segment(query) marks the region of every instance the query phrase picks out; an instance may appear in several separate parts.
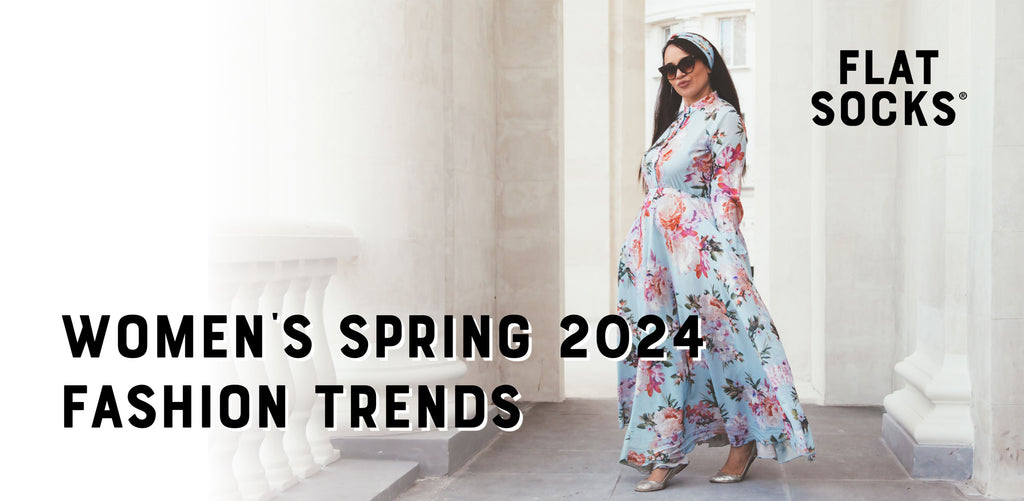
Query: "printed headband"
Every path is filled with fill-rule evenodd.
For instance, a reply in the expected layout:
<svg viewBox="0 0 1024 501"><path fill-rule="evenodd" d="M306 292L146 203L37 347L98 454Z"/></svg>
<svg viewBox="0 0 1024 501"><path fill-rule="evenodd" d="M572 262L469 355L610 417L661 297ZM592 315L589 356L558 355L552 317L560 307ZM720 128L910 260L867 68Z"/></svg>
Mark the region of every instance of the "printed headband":
<svg viewBox="0 0 1024 501"><path fill-rule="evenodd" d="M690 32L686 32L682 33L674 33L669 37L669 41L676 39L684 39L691 42L701 50L705 56L708 62L709 69L713 68L714 60L714 51L710 42L704 37L698 34Z"/></svg>

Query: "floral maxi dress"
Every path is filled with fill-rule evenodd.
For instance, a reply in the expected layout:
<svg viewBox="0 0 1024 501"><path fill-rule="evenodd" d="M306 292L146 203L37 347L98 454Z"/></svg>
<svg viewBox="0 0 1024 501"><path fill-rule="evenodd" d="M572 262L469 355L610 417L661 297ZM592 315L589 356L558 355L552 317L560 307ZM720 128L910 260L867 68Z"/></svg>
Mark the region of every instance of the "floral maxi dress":
<svg viewBox="0 0 1024 501"><path fill-rule="evenodd" d="M776 329L763 302L752 283L745 242L738 228L743 212L738 198L746 145L745 127L736 109L714 92L687 107L683 102L677 118L643 157L643 173L648 189L644 203L619 253L617 313L628 323L633 346L627 357L617 362L619 427L626 429L619 462L643 472L688 462L686 455L699 444L739 446L756 439L758 456L784 462L802 456L814 459L813 440L793 383L792 373ZM644 332L637 327L638 319L650 313L666 320L668 338L659 346L667 353L664 361L638 359L636 345ZM672 347L673 335L691 313L698 315L703 343L699 359L689 359L687 348Z"/></svg>

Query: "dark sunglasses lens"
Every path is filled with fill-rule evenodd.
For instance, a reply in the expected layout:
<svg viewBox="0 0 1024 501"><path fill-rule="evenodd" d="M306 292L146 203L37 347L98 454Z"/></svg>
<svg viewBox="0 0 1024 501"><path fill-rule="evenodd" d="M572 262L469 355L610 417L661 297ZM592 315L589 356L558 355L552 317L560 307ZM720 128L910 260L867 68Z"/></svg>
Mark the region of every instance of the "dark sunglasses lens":
<svg viewBox="0 0 1024 501"><path fill-rule="evenodd" d="M682 59L679 64L680 69L685 73L692 71L695 65L695 57L691 55Z"/></svg>
<svg viewBox="0 0 1024 501"><path fill-rule="evenodd" d="M681 70L683 74L687 74L694 69L696 59L691 55L680 60L678 67L675 63L666 64L658 69L667 78L672 78L676 75L677 70Z"/></svg>

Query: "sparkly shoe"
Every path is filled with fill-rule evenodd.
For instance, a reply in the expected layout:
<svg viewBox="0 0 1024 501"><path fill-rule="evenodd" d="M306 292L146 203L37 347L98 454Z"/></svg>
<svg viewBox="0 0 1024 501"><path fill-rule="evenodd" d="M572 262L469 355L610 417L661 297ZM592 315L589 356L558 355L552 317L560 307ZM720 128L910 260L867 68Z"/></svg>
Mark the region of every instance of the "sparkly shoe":
<svg viewBox="0 0 1024 501"><path fill-rule="evenodd" d="M733 475L727 474L720 470L717 474L711 477L709 481L713 483L734 483L742 481L744 478L751 465L757 457L757 446L755 445L752 449L750 456L742 473L738 475Z"/></svg>
<svg viewBox="0 0 1024 501"><path fill-rule="evenodd" d="M636 491L644 492L653 491L664 489L670 479L677 473L685 468L689 463L678 465L669 469L664 479L660 481L648 480L646 479L641 481L636 485L635 490Z"/></svg>

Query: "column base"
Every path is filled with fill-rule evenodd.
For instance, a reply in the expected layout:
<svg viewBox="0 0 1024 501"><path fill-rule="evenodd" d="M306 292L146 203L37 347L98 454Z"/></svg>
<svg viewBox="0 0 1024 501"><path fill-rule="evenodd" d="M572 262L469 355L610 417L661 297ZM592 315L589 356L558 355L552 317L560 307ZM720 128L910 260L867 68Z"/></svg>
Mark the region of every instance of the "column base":
<svg viewBox="0 0 1024 501"><path fill-rule="evenodd" d="M882 438L885 443L898 459L912 478L925 479L964 480L971 478L973 470L973 447L965 445L940 445L920 444L888 413L883 413Z"/></svg>

